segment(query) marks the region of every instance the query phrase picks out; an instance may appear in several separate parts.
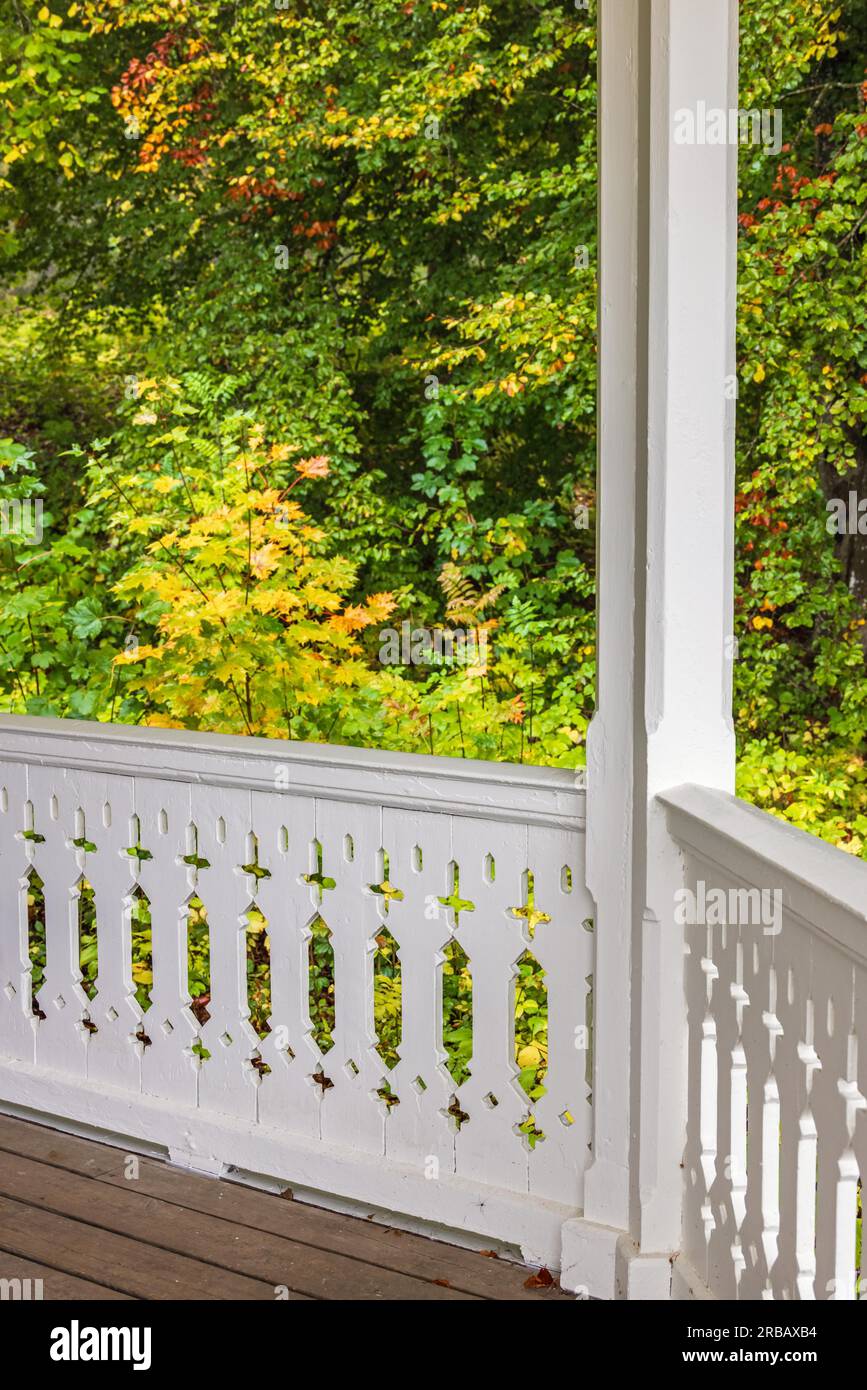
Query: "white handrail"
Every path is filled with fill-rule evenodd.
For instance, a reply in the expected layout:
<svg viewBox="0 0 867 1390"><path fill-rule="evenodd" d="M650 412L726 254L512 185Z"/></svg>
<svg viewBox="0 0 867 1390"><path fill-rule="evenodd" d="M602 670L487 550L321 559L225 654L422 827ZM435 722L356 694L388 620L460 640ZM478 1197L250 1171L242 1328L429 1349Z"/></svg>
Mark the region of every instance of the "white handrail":
<svg viewBox="0 0 867 1390"><path fill-rule="evenodd" d="M391 807L416 807L421 801L428 810L500 820L513 820L517 814L524 823L577 830L585 828L585 798L578 773L569 770L261 738L52 718L0 715L0 760L126 775L146 775L168 780L267 791L282 790L326 800L361 801Z"/></svg>

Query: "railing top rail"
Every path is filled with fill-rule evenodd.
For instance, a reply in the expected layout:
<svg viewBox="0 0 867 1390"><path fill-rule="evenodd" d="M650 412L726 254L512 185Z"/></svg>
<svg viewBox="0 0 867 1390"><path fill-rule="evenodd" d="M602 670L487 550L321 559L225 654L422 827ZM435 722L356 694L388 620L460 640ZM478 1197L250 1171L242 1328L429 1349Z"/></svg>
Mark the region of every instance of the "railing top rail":
<svg viewBox="0 0 867 1390"><path fill-rule="evenodd" d="M0 762L18 762L114 774L235 787L416 809L581 830L585 823L585 797L575 771L269 739L41 717L0 715Z"/></svg>
<svg viewBox="0 0 867 1390"><path fill-rule="evenodd" d="M715 789L686 785L665 791L658 799L667 809L670 831L680 845L748 885L781 890L783 909L798 916L811 929L860 962L867 963L867 866L864 862L738 798Z"/></svg>

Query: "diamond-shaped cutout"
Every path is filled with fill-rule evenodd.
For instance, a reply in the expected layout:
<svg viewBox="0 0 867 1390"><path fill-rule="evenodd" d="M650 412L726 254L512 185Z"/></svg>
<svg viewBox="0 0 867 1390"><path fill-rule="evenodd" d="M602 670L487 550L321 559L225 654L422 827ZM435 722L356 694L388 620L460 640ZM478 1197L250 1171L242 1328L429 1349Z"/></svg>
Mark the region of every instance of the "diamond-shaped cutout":
<svg viewBox="0 0 867 1390"><path fill-rule="evenodd" d="M496 1108L499 1104L497 1097L492 1092L488 1092L483 1098L483 1101L487 1108L492 1109Z"/></svg>
<svg viewBox="0 0 867 1390"><path fill-rule="evenodd" d="M6 996L10 1001L13 1000L16 995L16 990L11 982L8 982L4 987L4 992Z"/></svg>
<svg viewBox="0 0 867 1390"><path fill-rule="evenodd" d="M60 1011L66 1007L66 1002L62 995L58 995L56 999L53 1002L55 1008Z"/></svg>
<svg viewBox="0 0 867 1390"><path fill-rule="evenodd" d="M420 1094L424 1093L427 1089L427 1085L421 1076L416 1076L411 1083L414 1089Z"/></svg>
<svg viewBox="0 0 867 1390"><path fill-rule="evenodd" d="M472 996L472 982L469 959L458 941L452 938L441 951L442 991L442 1040L446 1058L445 1066L456 1085L460 1086L469 1077L473 1035Z"/></svg>
<svg viewBox="0 0 867 1390"><path fill-rule="evenodd" d="M219 1041L223 1047L227 1048L233 1044L232 1036L225 1032L220 1035Z"/></svg>
<svg viewBox="0 0 867 1390"><path fill-rule="evenodd" d="M323 918L317 915L311 924L308 946L308 1009L314 1041L322 1054L326 1053L334 1046L333 1033L335 1022L335 967L331 931Z"/></svg>
<svg viewBox="0 0 867 1390"><path fill-rule="evenodd" d="M515 1058L519 1071L518 1080L530 1099L535 1101L545 1094L544 1080L548 1063L548 1002L544 971L530 951L525 951L518 960L515 987Z"/></svg>
<svg viewBox="0 0 867 1390"><path fill-rule="evenodd" d="M359 1068L351 1057L346 1063L344 1069L347 1075L353 1078L359 1075Z"/></svg>
<svg viewBox="0 0 867 1390"><path fill-rule="evenodd" d="M78 960L81 987L89 1000L93 1001L97 992L98 956L98 936L94 890L88 880L82 876L76 884L78 932Z"/></svg>
<svg viewBox="0 0 867 1390"><path fill-rule="evenodd" d="M106 1011L106 1018L108 1022L112 1023L116 1021L119 1016L117 1011L111 1005Z"/></svg>
<svg viewBox="0 0 867 1390"><path fill-rule="evenodd" d="M399 1060L399 1050L402 1034L402 983L399 944L387 928L383 928L375 937L376 947L373 966L374 1012L374 1023L377 1035L376 1050L387 1067L391 1070Z"/></svg>
<svg viewBox="0 0 867 1390"><path fill-rule="evenodd" d="M38 994L43 985L46 962L46 943L44 885L35 868L31 868L23 879L22 890L26 903L28 935L28 957L30 965L30 983L32 1011L36 1017L46 1017L39 1005ZM11 984L6 988L12 988Z"/></svg>
<svg viewBox="0 0 867 1390"><path fill-rule="evenodd" d="M165 1019L160 1026L163 1033L167 1038L175 1030L169 1019Z"/></svg>
<svg viewBox="0 0 867 1390"><path fill-rule="evenodd" d="M198 1023L203 1025L210 1017L208 1006L211 997L210 946L210 936L206 904L194 893L188 900L186 917L187 931L187 990L191 998L190 1009Z"/></svg>
<svg viewBox="0 0 867 1390"><path fill-rule="evenodd" d="M143 1013L151 1007L151 989L153 985L153 960L151 902L139 884L135 884L127 901L130 922L132 975L136 1000Z"/></svg>
<svg viewBox="0 0 867 1390"><path fill-rule="evenodd" d="M559 1114L558 1118L560 1122L565 1127L571 1127L574 1123L574 1119L569 1110L567 1109Z"/></svg>
<svg viewBox="0 0 867 1390"><path fill-rule="evenodd" d="M270 1033L271 993L271 966L269 925L265 915L252 903L243 917L245 928L247 996L250 1023L261 1040Z"/></svg>

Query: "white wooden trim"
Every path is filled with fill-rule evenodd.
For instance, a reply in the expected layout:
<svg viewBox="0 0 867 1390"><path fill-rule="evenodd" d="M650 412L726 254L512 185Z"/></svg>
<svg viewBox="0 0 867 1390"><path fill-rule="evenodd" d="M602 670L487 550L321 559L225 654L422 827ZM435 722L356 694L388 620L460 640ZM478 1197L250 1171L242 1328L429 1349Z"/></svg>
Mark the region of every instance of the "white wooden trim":
<svg viewBox="0 0 867 1390"><path fill-rule="evenodd" d="M583 799L570 774L298 745L35 719L6 719L0 727L0 914L12 929L0 934L0 1096L7 1102L167 1146L175 1159L211 1170L227 1164L456 1229L511 1242L540 1264L559 1260L561 1224L581 1211L592 1118L585 1064L594 943L577 811ZM545 973L550 1023L545 1096L532 1100L520 1084L513 1024L518 968L528 950ZM458 1084L448 1065L441 976L456 942L469 958L472 984L472 1056L469 1074ZM376 943L387 928L397 945L401 974L399 1060L392 1070L380 1053L374 1012ZM333 948L333 1018L330 1039L319 1038L311 1011L310 933L320 916ZM190 896L201 897L207 916L209 1017L199 1018L190 999L188 920ZM251 907L267 922L270 1019L252 1019L246 967ZM43 881L47 945L45 976L34 997L24 906L31 870ZM152 921L148 1001L137 1001L132 976L131 903L139 892L149 900ZM96 890L97 979L86 993L81 974L78 899L83 874ZM386 856L392 899L380 894ZM528 917L530 875L538 919ZM519 1127L533 1117L536 1145ZM448 906L458 886L462 907Z"/></svg>
<svg viewBox="0 0 867 1390"><path fill-rule="evenodd" d="M597 1014L594 1161L585 1178L585 1216L628 1230L644 1256L678 1250L681 1220L679 1170L686 1125L685 1022L682 987L683 939L674 922L673 905L682 866L655 794L684 780L729 790L734 786L734 742L730 705L733 566L734 404L725 390L734 370L737 148L674 144L676 112L699 104L729 111L737 106L737 0L600 0L600 284L598 701L588 738L588 885L597 905Z"/></svg>
<svg viewBox="0 0 867 1390"><path fill-rule="evenodd" d="M773 885L781 890L783 908L809 926L812 933L821 937L859 963L867 965L867 865L859 859L735 797L710 788L687 785L664 792L658 799L667 808L670 831L681 846L694 852L704 862L748 884Z"/></svg>
<svg viewBox="0 0 867 1390"><path fill-rule="evenodd" d="M725 793L688 785L659 797L683 854L687 1009L689 1044L687 1144L683 1155L684 1213L682 1254L690 1270L687 1286L723 1298L855 1301L857 1181L867 1170L867 1071L862 1043L867 1026L867 865ZM684 1297L684 1279L677 1275L672 1296Z"/></svg>
<svg viewBox="0 0 867 1390"><path fill-rule="evenodd" d="M0 762L13 762L244 789L275 792L275 768L286 767L284 782L288 794L401 808L425 806L426 810L498 820L520 820L525 823L582 831L585 820L585 796L579 774L567 770L248 737L28 716L0 715Z"/></svg>

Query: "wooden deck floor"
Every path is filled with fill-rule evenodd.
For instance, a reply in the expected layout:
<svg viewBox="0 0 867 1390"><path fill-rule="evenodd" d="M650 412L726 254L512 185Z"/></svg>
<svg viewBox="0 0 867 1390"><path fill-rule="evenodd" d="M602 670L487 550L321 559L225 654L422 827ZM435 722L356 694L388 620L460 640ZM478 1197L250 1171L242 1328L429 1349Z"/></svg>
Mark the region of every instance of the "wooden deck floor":
<svg viewBox="0 0 867 1390"><path fill-rule="evenodd" d="M138 1158L138 1178L125 1177L125 1151L0 1115L0 1279L42 1279L44 1300L276 1300L278 1287L289 1300L560 1300L558 1288L525 1288L530 1271L508 1262L229 1182L192 1174L155 1159Z"/></svg>

